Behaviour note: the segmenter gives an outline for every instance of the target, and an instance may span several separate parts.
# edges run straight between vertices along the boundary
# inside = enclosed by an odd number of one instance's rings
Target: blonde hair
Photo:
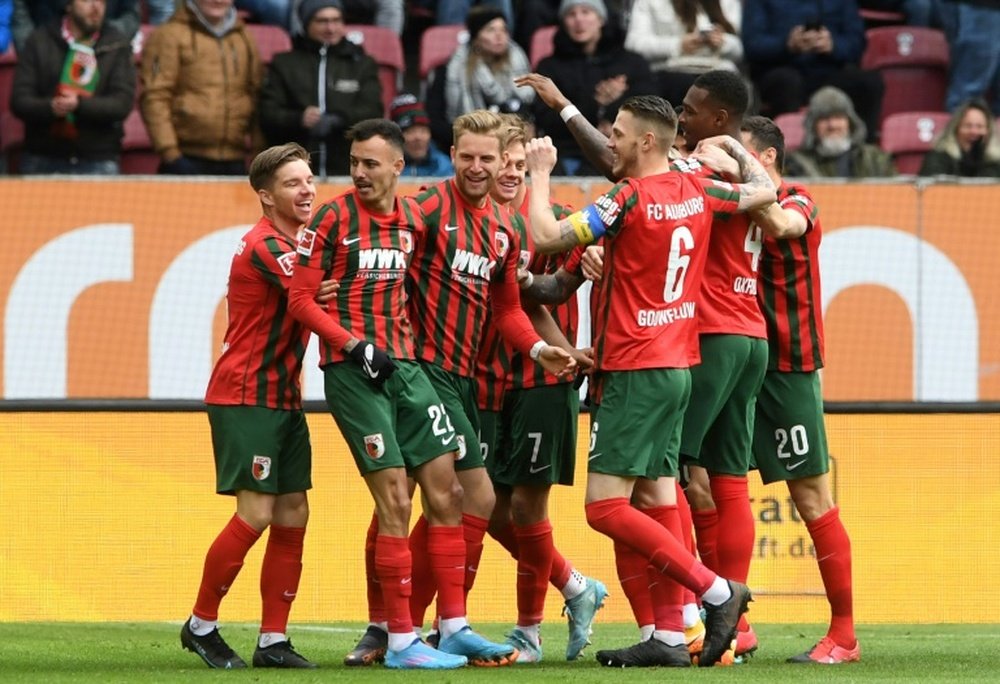
[[[468,133],[491,136],[497,139],[502,149],[505,144],[504,129],[504,121],[499,114],[485,110],[475,110],[457,117],[453,123],[453,144],[457,145],[461,136]]]
[[[501,149],[505,150],[512,145],[518,143],[525,144],[527,141],[527,130],[525,122],[520,116],[511,113],[499,114],[502,121],[502,126]]]
[[[275,175],[278,169],[290,162],[297,160],[301,160],[309,163],[310,155],[299,143],[287,143],[268,148],[256,155],[251,164],[249,172],[249,181],[252,188],[256,191],[270,188],[275,179]]]

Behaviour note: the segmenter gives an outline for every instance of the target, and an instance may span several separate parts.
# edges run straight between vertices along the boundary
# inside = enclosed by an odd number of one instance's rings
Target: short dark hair
[[[738,73],[728,70],[718,69],[703,73],[693,82],[692,87],[696,87],[706,91],[711,99],[727,111],[732,118],[740,119],[747,112],[749,105],[749,90],[743,78]]]
[[[772,119],[763,116],[755,115],[742,120],[741,130],[750,134],[754,144],[755,151],[759,153],[771,146],[776,150],[776,165],[779,172],[783,170],[785,157],[785,142],[783,132]]]
[[[275,174],[279,168],[292,161],[301,160],[308,164],[310,160],[310,155],[299,143],[287,143],[282,145],[269,147],[255,156],[250,166],[248,177],[251,187],[256,191],[263,189],[269,189],[274,181]]]
[[[676,135],[678,119],[674,108],[665,98],[655,95],[639,95],[630,97],[621,105],[620,110],[629,112],[636,118],[661,128],[661,135],[664,152],[673,144],[673,140]]]
[[[345,132],[347,140],[351,142],[362,142],[377,136],[382,138],[391,144],[402,156],[405,142],[402,131],[398,124],[388,119],[382,118],[374,118],[360,121]]]

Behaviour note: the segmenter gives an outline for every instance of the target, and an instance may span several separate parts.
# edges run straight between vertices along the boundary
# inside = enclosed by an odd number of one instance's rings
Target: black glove
[[[344,127],[344,117],[336,113],[324,113],[319,120],[310,128],[310,133],[313,138],[320,139],[324,139]]]
[[[369,342],[361,340],[349,353],[352,360],[359,364],[366,376],[376,389],[380,389],[385,382],[396,371],[396,366],[386,352],[379,349]]]
[[[176,159],[170,162],[161,162],[159,169],[159,174],[182,175],[197,175],[199,171],[197,164],[192,160],[182,155]]]

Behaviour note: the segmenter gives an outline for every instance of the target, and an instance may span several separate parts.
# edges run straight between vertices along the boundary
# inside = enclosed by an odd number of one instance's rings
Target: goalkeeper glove
[[[349,353],[352,360],[360,365],[367,378],[377,389],[381,388],[386,381],[396,370],[396,366],[386,352],[382,351],[369,342],[360,340]]]

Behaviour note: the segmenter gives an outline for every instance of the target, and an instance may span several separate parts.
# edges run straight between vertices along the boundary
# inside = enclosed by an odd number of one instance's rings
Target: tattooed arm
[[[527,165],[532,181],[532,191],[529,198],[529,229],[535,242],[538,252],[547,254],[567,251],[579,244],[586,244],[597,239],[591,235],[589,240],[569,219],[557,220],[554,215],[549,202],[550,190],[550,175],[557,158],[556,150],[549,137],[529,141],[526,146],[526,157]]]
[[[541,304],[552,305],[560,304],[568,300],[576,291],[584,281],[583,277],[572,274],[560,267],[554,274],[534,276],[531,286],[522,290],[522,297],[533,300]]]
[[[725,135],[702,140],[698,147],[704,154],[694,153],[695,158],[706,161],[711,168],[716,166],[710,162],[710,151],[706,149],[712,146],[718,147],[736,162],[739,176],[743,181],[734,185],[739,194],[739,211],[744,212],[762,208],[776,201],[776,190],[774,184],[759,161],[749,153],[743,145],[731,136]]]

